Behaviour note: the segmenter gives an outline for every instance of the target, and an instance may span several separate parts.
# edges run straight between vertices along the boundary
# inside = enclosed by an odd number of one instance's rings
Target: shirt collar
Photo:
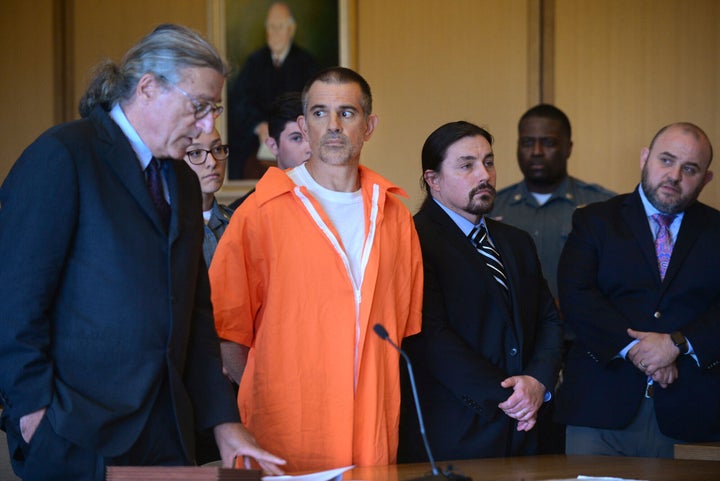
[[[149,148],[144,143],[135,129],[127,118],[119,104],[115,104],[109,113],[110,116],[116,123],[128,139],[139,160],[143,172],[150,162],[153,156]]]
[[[276,55],[272,52],[271,55],[274,63],[276,60],[281,66],[284,62],[288,55],[292,45],[292,42],[285,50],[280,53],[280,54]]]
[[[655,214],[664,214],[654,207],[647,198],[642,187],[641,183],[637,189],[639,194],[647,217],[647,221],[654,239],[658,232],[658,226],[656,221],[651,217]],[[684,214],[684,212],[678,212],[669,227],[673,241],[677,238]]]
[[[451,210],[439,201],[433,197],[433,199],[437,204],[453,221],[461,230],[466,237],[468,236],[476,225],[473,224],[465,218],[457,213]],[[477,225],[481,225],[487,228],[485,224],[485,219],[483,215],[480,221]]]
[[[554,191],[550,195],[543,205],[548,203],[555,199],[561,199],[572,202],[576,196],[574,184],[572,184],[569,176],[565,176],[565,177]],[[512,198],[513,203],[518,203],[524,200],[531,202],[530,199],[537,202],[532,192],[530,192],[525,181],[524,180],[518,183],[518,188]]]

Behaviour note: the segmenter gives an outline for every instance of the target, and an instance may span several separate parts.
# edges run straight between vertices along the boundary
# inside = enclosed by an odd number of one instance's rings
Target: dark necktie
[[[658,226],[655,241],[655,247],[657,258],[659,271],[661,280],[664,279],[670,260],[673,248],[673,243],[672,234],[669,228],[676,216],[675,215],[661,214],[653,214],[652,217]]]
[[[508,294],[508,285],[504,267],[501,261],[500,255],[493,247],[489,241],[486,228],[482,225],[474,228],[468,236],[478,252],[484,256],[486,264],[497,283],[502,287],[504,292]]]
[[[160,161],[153,157],[151,161],[146,168],[146,182],[153,202],[157,210],[166,229],[168,229],[170,217],[170,207],[167,202],[164,195]]]

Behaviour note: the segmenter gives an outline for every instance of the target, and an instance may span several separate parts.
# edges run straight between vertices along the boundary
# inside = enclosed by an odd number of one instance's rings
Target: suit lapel
[[[663,284],[663,292],[677,274],[685,259],[689,254],[692,248],[704,229],[705,225],[704,221],[697,208],[697,204],[694,203],[685,211],[680,229],[678,233],[672,253],[670,261]]]
[[[660,280],[652,232],[650,230],[646,214],[641,201],[637,188],[636,191],[625,200],[622,208],[620,214],[623,220],[630,230],[638,243],[643,257],[648,264],[657,274],[658,284]]]
[[[452,249],[456,250],[462,253],[464,257],[468,259],[478,272],[484,273],[484,277],[495,282],[488,272],[481,255],[479,255],[474,247],[455,223],[432,199],[428,199],[423,208],[436,225],[438,230],[438,236],[446,241]]]
[[[428,199],[424,204],[423,209],[436,225],[438,232],[438,236],[446,241],[452,249],[459,251],[473,267],[473,271],[478,273],[477,278],[468,280],[471,282],[477,282],[478,289],[486,289],[487,293],[493,297],[493,301],[502,306],[507,304],[500,286],[496,282],[485,263],[483,256],[479,253],[451,218],[437,204],[434,200]],[[508,309],[507,321],[517,333],[512,316]],[[517,269],[514,259],[512,262],[514,275],[517,276]],[[494,240],[492,227],[489,227],[490,236]],[[512,281],[511,284],[511,303],[514,297],[512,293]],[[486,218],[486,222],[494,222]],[[503,256],[503,249],[499,255]]]
[[[165,229],[148,191],[144,174],[140,166],[137,156],[120,128],[102,108],[97,106],[90,116],[97,127],[99,138],[101,142],[99,149],[106,150],[100,157],[104,159],[115,174],[118,180],[138,203],[147,216],[151,218],[157,229],[165,235]],[[168,185],[172,184],[168,179]],[[171,218],[171,226],[173,222]]]
[[[518,267],[518,260],[513,249],[509,241],[503,234],[502,229],[497,222],[490,219],[486,215],[485,220],[491,240],[492,239],[496,249],[500,254],[509,287],[510,303],[509,316],[512,320],[512,326],[519,345],[522,345],[523,340],[521,334],[523,330],[521,323],[520,314],[518,286],[518,280],[520,275]],[[498,302],[505,300],[500,297]],[[501,296],[504,295],[500,292]]]
[[[649,228],[646,214],[637,190],[625,201],[621,215],[639,243],[641,252],[646,261],[657,274],[658,283],[662,284],[663,293],[676,275],[704,227],[702,218],[693,204],[685,212],[682,223],[672,253],[669,265],[664,280],[660,281],[659,272],[652,233]]]
[[[180,213],[189,211],[183,205],[188,199],[188,194],[180,187],[178,179],[176,160],[166,159],[165,164],[165,171],[169,194],[171,210],[171,214],[169,228],[169,242],[171,243],[178,237],[180,230]]]

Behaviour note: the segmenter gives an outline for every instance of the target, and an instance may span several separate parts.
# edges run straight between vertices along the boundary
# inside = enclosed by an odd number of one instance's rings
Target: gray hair
[[[188,67],[211,68],[226,77],[230,69],[215,48],[198,33],[186,27],[173,24],[163,24],[154,29],[127,52],[119,65],[109,60],[105,60],[95,67],[91,81],[79,104],[79,112],[82,117],[87,117],[97,104],[108,110],[116,103],[131,98],[138,82],[143,75],[150,73],[171,83],[178,83],[181,79],[181,70]]]
[[[365,119],[372,114],[372,95],[370,87],[367,81],[358,73],[348,68],[337,66],[333,66],[320,71],[310,78],[306,83],[302,92],[303,113],[307,116],[308,100],[309,91],[315,82],[335,84],[348,84],[355,83],[360,87],[362,95],[360,101]]]

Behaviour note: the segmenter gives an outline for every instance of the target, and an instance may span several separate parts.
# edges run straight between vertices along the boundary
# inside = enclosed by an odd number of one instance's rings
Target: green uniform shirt
[[[525,230],[533,237],[544,274],[553,295],[557,298],[557,267],[562,249],[571,229],[572,214],[576,208],[587,204],[607,200],[616,194],[596,184],[589,184],[568,176],[562,182],[543,205],[539,205],[536,199],[528,190],[524,181],[507,187],[498,192],[490,217]]]

